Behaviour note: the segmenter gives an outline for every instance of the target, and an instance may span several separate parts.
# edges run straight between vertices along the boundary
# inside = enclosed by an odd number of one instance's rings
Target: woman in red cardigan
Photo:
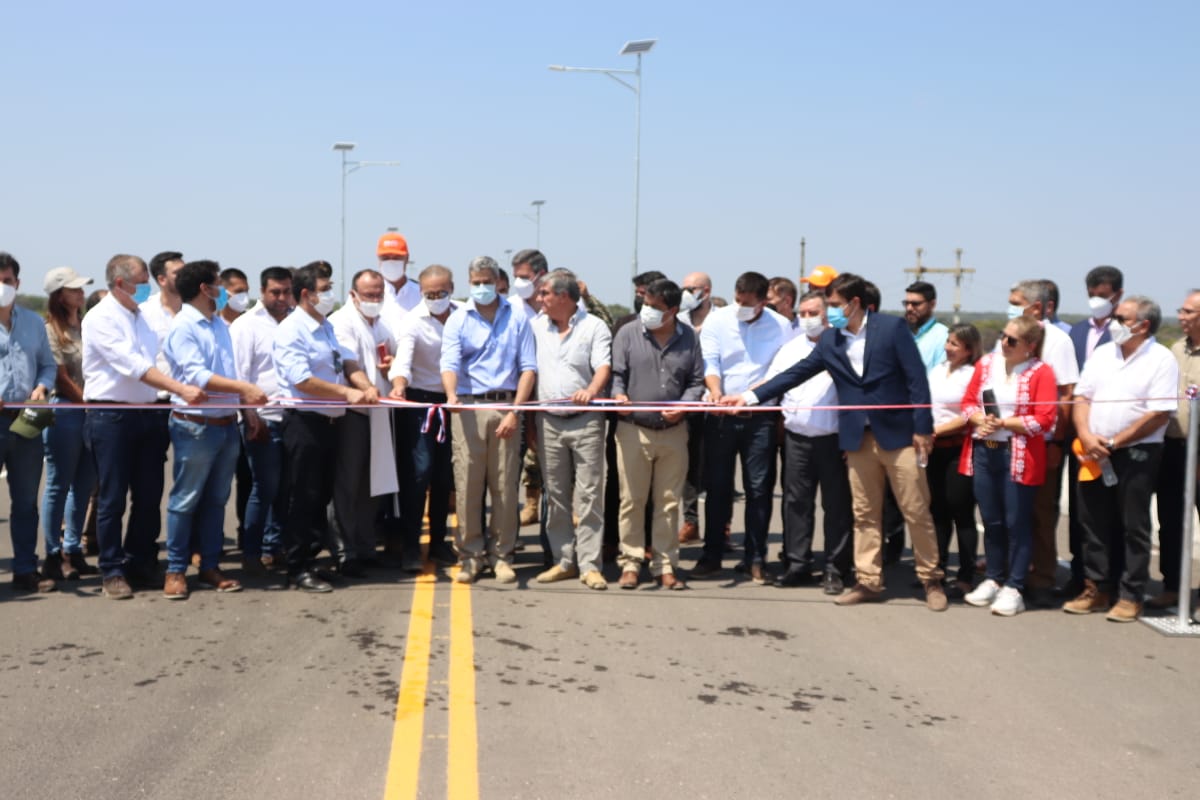
[[[960,472],[974,476],[974,492],[985,529],[986,579],[963,599],[973,606],[990,606],[994,615],[1012,616],[1025,610],[1021,594],[1031,558],[1033,502],[1037,487],[1045,481],[1046,463],[1045,434],[1053,429],[1057,412],[1056,378],[1051,367],[1039,360],[1044,334],[1040,323],[1027,315],[1008,321],[1001,338],[1001,358],[992,352],[977,363],[961,405],[973,431],[965,440],[960,461]]]

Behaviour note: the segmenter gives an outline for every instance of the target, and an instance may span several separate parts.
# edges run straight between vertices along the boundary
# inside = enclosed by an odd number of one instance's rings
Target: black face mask
[[[633,305],[634,313],[639,313],[644,303],[643,297],[639,296],[634,297]]]

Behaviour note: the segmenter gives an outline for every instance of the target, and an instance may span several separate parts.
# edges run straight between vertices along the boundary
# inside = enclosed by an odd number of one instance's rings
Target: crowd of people
[[[1033,605],[1122,621],[1178,603],[1185,486],[1186,396],[1200,386],[1200,290],[1189,292],[1177,312],[1185,335],[1169,349],[1156,341],[1163,312],[1150,297],[1126,295],[1120,270],[1097,266],[1084,279],[1091,316],[1072,326],[1057,320],[1058,287],[1048,280],[1021,280],[1009,290],[1007,323],[991,353],[974,325],[938,322],[936,288],[920,280],[905,289],[903,317],[882,313],[879,289],[863,277],[819,266],[800,283],[747,271],[735,279],[732,304],[715,297],[711,277],[697,271],[676,282],[656,271],[637,275],[634,313],[615,320],[578,277],[530,249],[513,256],[511,276],[490,256],[471,260],[459,301],[452,269],[435,264],[410,277],[408,242],[392,231],[377,242],[378,266],[356,272],[339,309],[328,262],[263,269],[253,305],[245,273],[171,252],[109,259],[104,290],[84,299],[91,280],[64,266],[45,274],[46,318],[15,304],[21,265],[0,252],[0,455],[10,486],[13,588],[25,592],[51,592],[59,581],[99,574],[104,596],[122,600],[145,588],[184,600],[191,566],[199,585],[224,593],[277,571],[299,590],[322,594],[381,565],[418,573],[433,564],[458,567],[454,580],[514,582],[519,525],[541,522],[542,584],[578,578],[588,589],[606,589],[605,563],[615,561],[621,589],[637,589],[645,574],[665,590],[724,571],[739,471],[744,498],[743,543],[736,568],[756,584],[819,585],[842,606],[884,599],[884,568],[910,540],[918,582],[930,610],[944,610],[952,598],[1010,617]],[[1069,482],[1071,580],[1056,586],[1056,535],[1064,474]],[[223,571],[224,522],[235,479],[241,571],[236,578]],[[767,547],[777,481],[782,486],[782,567],[772,568]],[[1156,496],[1163,591],[1147,599]],[[703,539],[702,555],[685,577],[679,547]],[[89,564],[83,544],[90,504],[99,563]],[[165,574],[159,569],[167,457],[173,477],[166,501]],[[813,548],[818,489],[823,516],[823,553]],[[44,560],[36,554],[42,462]]]

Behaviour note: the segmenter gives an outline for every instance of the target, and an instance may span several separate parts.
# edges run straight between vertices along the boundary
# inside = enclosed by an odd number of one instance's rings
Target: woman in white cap
[[[56,409],[54,423],[43,432],[46,462],[46,481],[41,515],[46,545],[45,575],[56,580],[77,579],[82,575],[97,575],[98,569],[85,561],[81,545],[81,535],[89,499],[96,482],[95,464],[84,448],[83,428],[85,413],[83,409]],[[84,287],[92,283],[93,279],[81,277],[71,267],[57,267],[46,275],[43,288],[49,296],[46,327],[54,359],[58,366],[55,403],[83,403],[81,316],[85,301]]]

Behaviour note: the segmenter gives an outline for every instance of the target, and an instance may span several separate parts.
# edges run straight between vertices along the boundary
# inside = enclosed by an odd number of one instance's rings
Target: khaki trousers
[[[679,550],[678,531],[679,506],[688,467],[687,443],[688,439],[687,425],[681,424],[662,430],[649,429],[625,422],[618,422],[616,429],[617,460],[621,495],[619,517],[620,551],[617,561],[623,570],[637,570],[646,559],[644,522],[646,502],[651,502],[654,510],[652,522],[650,572],[656,577],[677,571]]]
[[[1056,582],[1057,560],[1057,526],[1060,514],[1059,502],[1064,471],[1064,461],[1061,447],[1047,442],[1047,465],[1045,482],[1037,488],[1034,499],[1032,533],[1032,551],[1030,569],[1026,582],[1027,587],[1033,589],[1053,588]]]
[[[854,557],[858,583],[875,591],[883,590],[882,563],[882,512],[886,485],[890,484],[911,536],[918,578],[923,581],[940,580],[944,574],[938,566],[939,559],[936,535],[930,511],[931,499],[926,478],[918,464],[915,448],[911,446],[889,451],[881,449],[870,430],[864,432],[860,449],[846,453],[851,490],[854,521]]]
[[[601,569],[605,468],[605,419],[602,413],[586,412],[567,418],[543,412],[535,415],[538,442],[547,506],[546,533],[553,557],[564,570],[577,566],[582,574]],[[578,526],[573,522],[573,515],[579,519]]]
[[[494,560],[511,561],[518,530],[518,484],[520,465],[520,427],[507,439],[497,439],[496,430],[506,412],[485,409],[476,411],[460,411],[451,413],[453,468],[456,493],[456,507],[457,523],[456,544],[464,566],[479,570],[485,555]],[[486,540],[482,525],[483,501],[485,487],[491,501],[490,538]],[[471,402],[463,397],[461,402]]]

